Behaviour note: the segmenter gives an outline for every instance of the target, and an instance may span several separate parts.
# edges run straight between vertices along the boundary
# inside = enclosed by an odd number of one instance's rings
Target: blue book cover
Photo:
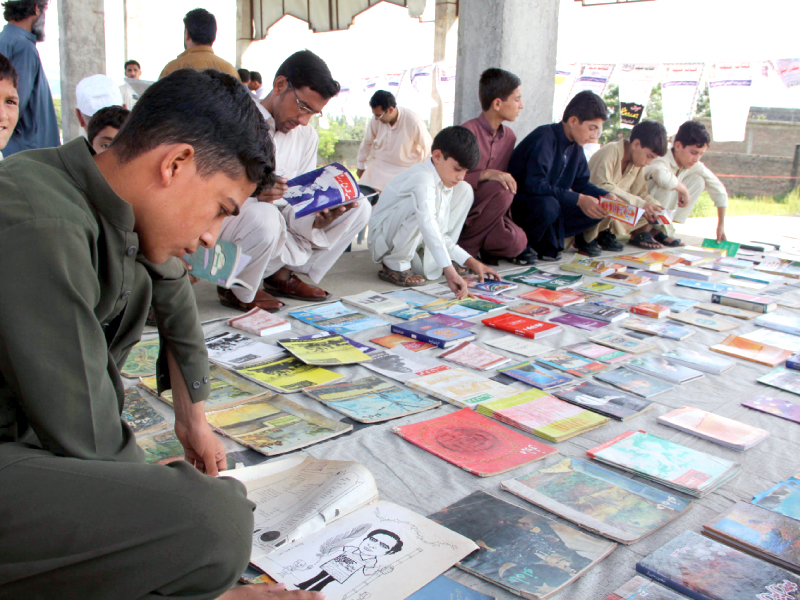
[[[295,217],[303,217],[324,210],[351,203],[359,198],[360,190],[356,180],[346,167],[338,163],[331,164],[297,176],[287,182],[288,188],[283,197],[288,203],[294,207]]]
[[[493,596],[489,596],[471,589],[443,575],[441,575],[407,598],[407,600],[495,600]]]
[[[418,307],[429,303],[436,299],[435,297],[409,289],[402,289],[383,293],[392,297],[405,302],[413,307]]]
[[[212,248],[199,247],[194,253],[183,255],[183,260],[191,267],[190,271],[193,276],[212,282],[221,287],[230,288],[235,285],[252,289],[249,284],[236,277],[250,261],[250,257],[242,253],[240,247],[232,242],[218,239]]]
[[[752,503],[761,507],[800,521],[800,480],[792,477],[755,496]]]
[[[404,335],[413,339],[429,343],[442,348],[448,348],[454,345],[459,341],[468,341],[475,338],[475,334],[471,331],[445,326],[434,320],[424,318],[406,322],[408,323],[392,324],[391,331],[393,333]]]
[[[733,287],[712,282],[689,279],[681,279],[677,281],[676,285],[686,287],[707,291],[716,292],[728,291],[734,289]]]
[[[690,309],[696,305],[698,301],[683,299],[661,294],[651,297],[649,301],[653,303],[668,307],[671,312],[682,312]]]
[[[796,370],[800,370],[800,353],[795,353],[788,358],[786,362],[786,367],[790,369]]]
[[[754,321],[755,325],[795,335],[800,337],[800,318],[792,316],[772,313],[757,317]]]
[[[529,362],[525,362],[514,366],[498,369],[498,371],[534,387],[542,390],[549,389],[570,383],[574,383],[574,379],[556,372],[533,364]]]
[[[320,329],[340,334],[351,334],[377,327],[388,325],[388,321],[369,317],[346,306],[342,302],[338,301],[312,309],[292,311],[288,313],[294,318]]]

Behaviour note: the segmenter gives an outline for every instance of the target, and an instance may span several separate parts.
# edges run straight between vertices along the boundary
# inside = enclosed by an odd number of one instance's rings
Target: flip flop
[[[630,238],[630,243],[637,247],[649,250],[655,250],[663,247],[663,244],[654,239],[652,235],[649,231],[644,231]]]
[[[660,243],[667,247],[681,247],[686,245],[678,238],[673,238],[673,242],[667,242],[668,236],[663,233],[664,232],[659,231],[654,237],[655,241]]]
[[[411,282],[407,280],[411,277],[416,276],[423,277],[416,274],[411,268],[401,272],[387,268],[385,265],[382,270],[378,272],[378,276],[381,280],[403,287],[417,287],[422,286],[428,283],[424,276],[420,282]]]

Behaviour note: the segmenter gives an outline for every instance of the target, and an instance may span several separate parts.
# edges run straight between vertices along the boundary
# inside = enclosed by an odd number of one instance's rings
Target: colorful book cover
[[[557,317],[549,319],[551,323],[557,323],[565,325],[569,325],[583,330],[594,331],[608,325],[608,322],[573,314],[564,314]]]
[[[565,271],[574,272],[586,275],[600,277],[610,274],[625,267],[612,261],[605,261],[576,254],[570,262],[562,264],[560,268]]]
[[[309,365],[326,365],[331,366],[352,364],[370,361],[370,357],[350,343],[339,334],[324,334],[318,336],[278,340],[279,344],[297,358]]]
[[[503,281],[486,280],[482,282],[472,281],[467,284],[469,288],[477,291],[481,291],[490,294],[500,294],[517,288],[518,286],[515,282]]]
[[[639,576],[636,576],[603,600],[686,600],[686,597],[677,593],[672,590],[652,581]]]
[[[440,406],[439,401],[419,396],[411,391],[381,379],[373,375],[350,381],[306,388],[303,392],[309,396],[352,419],[364,423],[376,423],[424,411]]]
[[[558,275],[546,272],[541,270],[536,267],[530,267],[530,268],[522,272],[507,276],[506,279],[515,282],[532,286],[537,283],[545,282],[554,280],[558,278]]]
[[[391,379],[405,383],[408,380],[421,377],[428,374],[451,368],[432,358],[424,356],[399,346],[391,350],[379,351],[371,354],[372,361],[362,364],[367,368]]]
[[[583,275],[559,275],[556,279],[530,284],[535,287],[551,290],[561,290],[567,288],[571,288],[581,282],[583,279]]]
[[[673,339],[679,341],[691,336],[696,332],[692,329],[677,325],[650,320],[646,321],[638,317],[634,317],[626,320],[621,323],[622,327],[633,330],[648,333],[669,339]]]
[[[621,421],[624,421],[652,408],[653,402],[589,382],[585,382],[573,388],[552,392],[557,397],[566,401]]]
[[[227,325],[259,336],[267,336],[286,331],[291,330],[291,324],[286,320],[259,308],[254,308],[243,315],[233,318],[227,320]]]
[[[474,328],[478,324],[473,322],[472,322],[444,314],[438,313],[434,313],[427,317],[426,317],[429,321],[438,323],[443,326],[467,330]]]
[[[775,298],[760,296],[733,291],[727,292],[720,292],[712,294],[712,303],[727,305],[763,313],[770,312],[776,308],[776,302]]]
[[[767,283],[757,282],[749,279],[735,278],[733,276],[720,282],[724,285],[729,285],[738,288],[742,288],[752,290],[761,290],[767,287]]]
[[[165,420],[155,409],[145,397],[135,388],[129,388],[125,390],[124,398],[124,404],[121,416],[123,421],[129,425],[134,433],[138,436],[143,436],[169,429],[169,426]]]
[[[767,365],[773,367],[787,359],[792,354],[787,350],[783,350],[774,346],[764,344],[732,334],[728,336],[720,343],[710,347],[711,350],[724,354]]]
[[[561,307],[584,302],[584,295],[576,293],[570,290],[553,290],[538,288],[519,295],[518,298]]]
[[[542,600],[552,596],[576,580],[611,553],[616,547],[615,543],[585,533],[574,527],[518,507],[481,491],[477,491],[429,517],[433,520],[479,544],[480,548],[459,562],[458,567],[524,598]]]
[[[459,411],[416,423],[394,427],[393,431],[404,439],[437,456],[477,476],[484,477],[499,474],[538,460],[557,452],[555,448],[541,443],[496,422],[470,408],[465,408]]]
[[[482,323],[487,326],[527,338],[534,339],[557,333],[561,330],[559,325],[545,322],[519,315],[515,315],[510,313],[505,313],[498,316],[482,319]]]
[[[645,213],[644,209],[624,202],[620,200],[614,200],[607,198],[600,198],[600,207],[606,211],[609,217],[633,227],[638,223]]]
[[[732,330],[739,327],[739,323],[721,319],[709,313],[698,311],[687,311],[682,313],[671,314],[667,317],[672,320],[720,332]]]
[[[673,297],[668,295],[658,294],[650,299],[650,302],[665,306],[669,308],[671,313],[676,313],[691,309],[698,303],[698,301]]]
[[[587,285],[581,286],[579,290],[595,294],[599,294],[616,297],[625,297],[635,295],[641,293],[641,290],[632,287],[598,281]]]
[[[628,317],[628,311],[619,308],[607,306],[599,304],[589,303],[584,303],[574,306],[563,307],[562,312],[576,315],[588,318],[609,322],[615,322],[624,319]]]
[[[618,350],[634,354],[642,353],[657,348],[654,344],[633,338],[624,334],[612,331],[612,332],[599,333],[589,338],[590,341]]]
[[[657,304],[650,302],[642,302],[630,308],[631,313],[657,319],[666,317],[670,312],[669,308],[663,305]]]
[[[540,367],[529,362],[524,362],[517,365],[506,367],[501,367],[498,371],[538,389],[546,390],[550,389],[574,382],[573,379],[565,375]]]
[[[454,299],[443,299],[439,298],[419,307],[421,311],[422,309],[432,314],[441,314],[461,319],[482,315],[483,311],[463,305],[458,301]]]
[[[377,327],[388,325],[387,321],[370,317],[344,305],[341,300],[312,309],[291,311],[288,313],[296,319],[320,329],[340,334],[351,334]]]
[[[787,391],[791,392],[795,394],[800,394],[800,375],[797,371],[778,368],[771,372],[757,379],[758,382]]]
[[[768,273],[753,269],[744,269],[746,270],[737,271],[731,274],[731,278],[738,279],[744,279],[767,285],[775,283],[780,283],[785,280],[783,276]]]
[[[473,406],[481,402],[507,397],[516,394],[516,390],[484,376],[459,368],[453,368],[412,379],[404,382],[410,387],[462,407],[467,406]]]
[[[754,496],[752,503],[766,509],[800,521],[800,481],[795,476],[779,483],[762,493]]]
[[[413,320],[418,318],[422,318],[430,316],[429,312],[416,308],[410,307],[408,308],[390,312],[388,314],[392,316],[406,320]]]
[[[719,415],[697,408],[689,406],[685,406],[658,417],[659,423],[722,445],[741,451],[749,448],[764,440],[770,435],[768,431]]]
[[[485,341],[486,344],[500,349],[509,352],[529,358],[552,350],[549,347],[539,344],[528,339],[512,335],[507,335],[501,337]]]
[[[406,598],[409,600],[495,600],[494,596],[489,596],[471,589],[443,575],[441,575],[416,592]]]
[[[582,342],[563,347],[563,349],[575,354],[594,359],[601,362],[613,364],[627,359],[632,356],[625,352],[609,349],[608,347],[590,342]]]
[[[643,286],[652,284],[652,279],[631,273],[623,272],[616,272],[602,278],[602,282],[608,282],[621,285],[629,286],[638,288]]]
[[[722,292],[732,290],[733,287],[714,282],[691,279],[679,279],[675,284],[681,287],[686,287],[705,291],[718,292]]]
[[[462,307],[468,308],[482,312],[490,312],[502,308],[502,305],[495,302],[476,298],[471,298],[468,297],[457,301]]]
[[[145,462],[149,464],[167,464],[179,460],[183,460],[185,455],[184,449],[173,430],[168,430],[148,436],[136,437],[136,444],[143,450],[145,457]]]
[[[236,277],[250,261],[251,257],[241,252],[241,248],[233,242],[218,239],[212,248],[199,247],[195,252],[185,254],[182,258],[190,268],[192,276],[211,282],[218,286],[225,288],[230,288],[236,285],[252,290],[252,286]]]
[[[402,346],[407,349],[416,352],[434,348],[435,345],[413,339],[404,335],[398,334],[390,334],[388,335],[370,339],[370,341],[383,347],[392,349],[397,346]]]
[[[683,514],[691,507],[692,501],[677,497],[673,494],[617,473],[596,463],[579,458],[568,457],[549,467],[541,467],[530,473],[512,480],[502,481],[501,488],[578,525],[585,529],[624,544],[631,544],[652,533]]]
[[[783,569],[750,556],[740,551],[691,531],[686,531],[635,564],[639,573],[652,578],[677,591],[697,600],[793,600],[800,589],[800,578]]]
[[[341,374],[315,366],[306,364],[294,357],[288,357],[249,367],[242,368],[237,371],[245,376],[262,383],[272,388],[285,393],[299,391],[306,387],[323,384],[344,377]]]
[[[287,181],[288,190],[284,194],[283,198],[294,207],[294,215],[296,219],[325,210],[352,203],[361,196],[360,190],[356,180],[346,167],[338,163],[332,163],[327,165],[299,175]]]
[[[532,303],[523,303],[508,307],[508,310],[531,317],[542,316],[550,313],[551,309],[547,307],[543,307]]]
[[[696,370],[704,372],[718,375],[730,369],[736,365],[735,361],[719,356],[713,355],[709,353],[696,351],[691,349],[678,347],[663,354],[663,358],[672,363],[684,365]]]
[[[703,310],[747,320],[756,318],[762,314],[758,312],[750,311],[730,306],[711,303],[699,303],[696,305],[696,309]]]
[[[797,336],[772,329],[762,328],[758,328],[749,333],[741,335],[740,337],[751,341],[785,350],[791,353],[800,352],[800,336]]]
[[[614,386],[645,398],[650,398],[675,388],[664,381],[632,370],[625,367],[621,367],[615,370],[597,374],[595,377],[601,381],[614,385]]]
[[[615,256],[613,260],[619,263],[629,267],[659,271],[663,269],[664,262],[668,255],[658,252],[652,251],[641,255],[621,255]]]
[[[403,289],[386,292],[384,294],[402,301],[413,307],[418,307],[431,302],[434,298],[431,296],[421,292],[411,289]]]
[[[646,356],[644,357],[636,357],[627,362],[626,366],[631,369],[674,383],[681,384],[701,378],[704,376],[702,372],[689,367],[667,361],[664,357]]]
[[[209,424],[218,432],[253,450],[269,456],[290,452],[351,431],[354,426],[333,420],[277,394],[234,407],[206,414]]]
[[[438,357],[476,370],[485,370],[494,369],[510,361],[510,359],[470,342],[464,342],[438,355]]]
[[[564,351],[560,351],[555,353],[543,356],[536,359],[536,361],[546,367],[553,368],[566,372],[576,377],[582,377],[606,370],[608,366]]]
[[[158,358],[160,347],[160,341],[157,336],[148,340],[138,342],[131,350],[126,361],[121,369],[121,373],[124,377],[133,378],[152,376],[156,375],[156,362]]]
[[[746,407],[771,414],[800,424],[800,405],[782,399],[761,395],[757,395],[740,404]]]
[[[725,241],[718,241],[714,239],[705,238],[702,243],[702,248],[721,249],[725,251],[727,257],[734,258],[739,250],[740,244],[735,242]]]
[[[471,331],[440,325],[438,322],[423,318],[403,323],[391,324],[391,333],[399,334],[443,348],[448,348],[455,345],[461,341],[468,341],[475,338],[475,334]]]

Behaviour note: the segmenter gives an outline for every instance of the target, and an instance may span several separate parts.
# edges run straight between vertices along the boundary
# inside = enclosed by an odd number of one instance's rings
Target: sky
[[[603,62],[612,63],[758,61],[799,56],[800,50],[796,28],[800,15],[799,0],[761,0],[752,3],[741,0],[651,0],[613,5],[585,7],[574,0],[559,0],[558,60],[565,62]],[[260,71],[267,81],[283,59],[293,51],[307,47],[325,58],[337,80],[345,81],[432,63],[434,27],[431,11],[435,0],[428,0],[429,7],[422,20],[409,17],[406,8],[383,2],[356,17],[349,30],[314,34],[305,22],[286,16],[270,29],[266,39],[252,44],[244,57],[244,67]],[[216,14],[219,27],[215,52],[231,62],[235,62],[235,0],[139,0],[146,36],[135,52],[146,79],[155,79],[164,65],[182,51],[183,15],[192,8],[204,7]],[[122,0],[105,0],[107,73],[121,82],[124,61]],[[54,95],[59,95],[57,0],[51,0],[47,16],[47,40],[38,46]],[[788,91],[779,80],[763,78],[756,84],[754,105],[800,107],[800,85]]]

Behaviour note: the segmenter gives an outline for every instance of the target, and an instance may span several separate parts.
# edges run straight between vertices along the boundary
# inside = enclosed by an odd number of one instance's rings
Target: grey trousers
[[[247,500],[244,486],[234,479],[206,477],[184,461],[163,465],[93,461],[60,457],[19,443],[0,444],[0,600],[19,600],[110,600],[182,598],[203,599],[217,598],[234,584],[249,561],[253,526],[253,504]]]

